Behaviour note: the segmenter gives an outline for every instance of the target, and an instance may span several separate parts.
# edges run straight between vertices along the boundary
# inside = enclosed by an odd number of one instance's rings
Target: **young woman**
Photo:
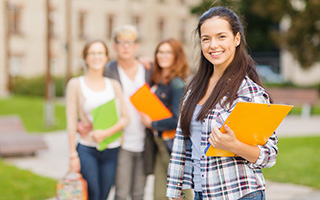
[[[219,129],[235,106],[237,102],[270,103],[269,95],[262,87],[252,59],[246,51],[246,42],[242,25],[236,14],[224,7],[213,7],[207,11],[200,17],[197,29],[201,45],[201,56],[198,71],[190,83],[183,99],[178,126],[174,142],[168,171],[167,196],[177,200],[183,197],[181,190],[187,188],[194,188],[196,200],[223,199],[265,199],[265,181],[260,168],[273,166],[276,162],[277,150],[277,139],[274,133],[264,145],[251,146],[237,140],[232,130],[226,126],[227,133],[221,133]],[[239,157],[206,157],[204,151],[209,143],[216,148],[227,150],[235,153]]]
[[[155,177],[154,192],[154,200],[161,200],[166,199],[166,178],[168,165],[169,163],[171,150],[176,127],[179,110],[179,106],[184,92],[185,85],[184,81],[189,71],[189,67],[186,58],[182,45],[177,39],[168,39],[160,42],[156,48],[154,60],[154,73],[151,79],[151,88],[158,97],[168,109],[172,112],[173,117],[157,121],[152,121],[146,114],[141,114],[141,119],[144,125],[152,130],[155,135],[154,139],[157,147],[157,151],[155,161],[154,173]]]
[[[129,124],[129,117],[126,111],[126,106],[123,99],[121,87],[117,81],[104,77],[103,73],[105,65],[108,60],[108,49],[104,42],[99,40],[95,40],[86,44],[83,51],[83,57],[87,66],[87,71],[84,76],[73,78],[68,82],[66,93],[66,105],[67,127],[69,135],[70,163],[70,171],[80,171],[82,175],[88,184],[89,200],[103,200],[107,199],[110,189],[114,182],[116,171],[117,160],[121,139],[120,137],[109,144],[105,150],[101,151],[97,150],[97,144],[105,139],[122,130]],[[92,110],[114,99],[116,102],[116,107],[119,117],[118,122],[106,130],[92,130],[85,127],[91,127],[93,121]],[[83,125],[90,133],[80,134],[78,144],[76,144],[76,138],[78,119],[80,120]]]

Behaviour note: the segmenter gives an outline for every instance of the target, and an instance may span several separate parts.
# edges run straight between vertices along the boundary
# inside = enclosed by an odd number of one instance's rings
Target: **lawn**
[[[22,170],[10,165],[5,164],[4,162],[0,160],[0,175],[1,179],[0,184],[0,200],[21,200],[46,199],[51,198],[55,196],[55,192],[56,180],[49,178],[39,176],[31,172],[26,170]]]
[[[291,183],[309,186],[315,188],[320,189],[320,183],[319,179],[320,175],[320,136],[315,136],[311,137],[306,137],[284,138],[280,138],[278,146],[279,147],[279,151],[275,167],[263,169],[263,173],[266,179],[271,180],[276,182]]]
[[[54,125],[51,127],[45,127],[44,113],[45,101],[41,98],[37,97],[19,96],[12,96],[14,97],[0,99],[0,115],[13,115],[15,114],[20,116],[23,122],[25,127],[28,132],[44,132],[56,130],[62,130],[66,128],[65,106],[55,102],[55,111]]]

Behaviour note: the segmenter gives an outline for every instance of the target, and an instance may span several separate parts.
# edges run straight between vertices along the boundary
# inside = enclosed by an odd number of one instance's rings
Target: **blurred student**
[[[222,125],[238,102],[270,103],[269,95],[262,86],[253,61],[246,51],[246,42],[242,25],[237,15],[226,7],[212,7],[199,18],[197,29],[201,46],[200,62],[198,71],[187,88],[180,111],[179,121],[175,138],[168,170],[167,187],[167,196],[174,200],[183,198],[182,188],[194,188],[195,194],[195,200],[228,199],[248,199],[265,200],[265,180],[260,168],[270,167],[275,164],[278,150],[277,145],[277,139],[275,132],[264,145],[249,145],[239,141],[230,127],[225,126],[226,133],[222,133],[218,130]],[[206,156],[204,151],[209,143],[216,148],[225,150],[235,153],[238,157],[224,157]]]
[[[141,113],[141,120],[145,126],[153,131],[157,151],[155,159],[154,172],[155,177],[154,188],[154,200],[162,200],[166,199],[166,182],[167,172],[173,140],[177,123],[180,102],[184,92],[185,84],[185,78],[188,76],[189,68],[187,61],[182,45],[178,40],[171,38],[160,42],[156,48],[154,59],[154,72],[151,79],[151,89],[168,109],[170,110],[173,115],[171,118],[156,121],[152,121],[148,115]]]
[[[105,70],[104,75],[108,77],[113,78],[119,81],[123,90],[126,104],[128,109],[127,111],[130,117],[130,125],[124,130],[123,137],[123,141],[119,153],[118,164],[116,178],[116,191],[115,200],[126,200],[131,197],[132,200],[142,200],[144,195],[144,191],[146,180],[146,176],[143,165],[144,161],[143,154],[144,149],[145,129],[144,125],[141,122],[139,113],[130,101],[130,96],[136,92],[139,88],[145,84],[146,80],[150,80],[151,74],[151,70],[146,70],[136,57],[136,53],[139,47],[138,40],[138,33],[135,27],[130,25],[123,25],[114,30],[114,49],[117,55],[117,59],[109,63],[108,64]]]
[[[67,128],[69,136],[70,161],[69,166],[70,171],[80,172],[88,184],[88,190],[89,200],[105,200],[108,196],[111,187],[114,183],[118,154],[120,148],[121,138],[117,139],[108,145],[106,149],[102,151],[97,150],[97,144],[106,138],[124,129],[129,123],[129,116],[126,111],[127,109],[123,96],[120,84],[115,80],[103,77],[104,67],[108,60],[108,49],[105,43],[100,40],[94,40],[87,43],[83,50],[83,58],[86,62],[87,68],[86,72],[83,76],[72,78],[68,83],[66,91],[66,106]],[[114,98],[117,103],[117,111],[119,115],[119,119],[117,123],[108,129],[102,130],[92,130],[92,126],[93,118],[91,112],[94,109],[106,103]],[[82,120],[80,126],[85,127],[87,133],[81,134],[78,141],[76,141],[76,135],[78,127],[78,119]]]

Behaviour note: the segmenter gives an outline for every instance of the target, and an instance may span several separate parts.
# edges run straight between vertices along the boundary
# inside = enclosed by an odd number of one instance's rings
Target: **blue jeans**
[[[199,192],[195,191],[195,195],[194,200],[202,200],[203,198],[202,192]]]
[[[263,190],[260,190],[253,192],[246,195],[239,199],[240,200],[265,200],[265,191]],[[203,196],[202,197],[202,192],[196,192],[195,190],[195,196],[194,200],[202,200]]]
[[[87,146],[78,143],[77,150],[79,155],[81,167],[81,173],[83,177],[87,181],[88,187],[88,192],[89,200],[106,200],[109,194],[111,188],[114,183],[116,171],[117,161],[118,154],[119,148],[109,149],[102,151],[98,151],[96,148]]]
[[[246,195],[239,199],[240,200],[263,200],[267,199],[265,197],[265,191],[263,190],[260,190],[253,192]]]

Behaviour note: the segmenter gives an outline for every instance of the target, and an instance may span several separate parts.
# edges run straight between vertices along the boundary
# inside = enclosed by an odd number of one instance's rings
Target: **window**
[[[107,22],[107,31],[106,29],[107,33],[107,38],[112,39],[112,33],[114,26],[114,16],[115,15],[111,14],[109,15],[108,15],[106,20]]]
[[[186,26],[187,24],[185,19],[182,19],[180,23],[180,40],[182,43],[186,43],[187,42],[186,33]]]
[[[16,55],[9,57],[9,74],[11,77],[15,77],[21,75],[22,73],[23,57],[23,56]]]
[[[16,5],[12,4],[9,4],[8,13],[8,20],[9,32],[12,34],[21,34],[21,6]]]
[[[86,13],[84,12],[80,12],[78,18],[78,35],[80,39],[85,39],[86,35],[85,37],[85,27],[86,17]]]
[[[164,19],[162,18],[160,18],[158,22],[158,28],[159,38],[160,40],[164,39]]]
[[[132,17],[132,24],[136,27],[139,34],[139,38],[142,39],[143,37],[142,32],[143,34],[141,24],[141,17],[137,15],[136,15]]]
[[[50,9],[49,12],[49,33],[51,38],[52,38],[56,37],[57,33],[56,32],[56,19],[57,14],[55,9]]]

